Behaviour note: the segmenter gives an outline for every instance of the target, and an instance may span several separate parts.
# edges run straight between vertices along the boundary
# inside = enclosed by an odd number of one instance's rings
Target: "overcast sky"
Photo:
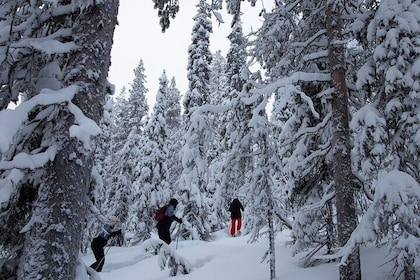
[[[109,74],[109,79],[116,87],[116,91],[118,95],[124,85],[128,89],[134,78],[133,72],[142,58],[147,78],[146,87],[150,90],[147,98],[151,110],[155,100],[155,96],[159,83],[158,79],[165,69],[168,79],[175,77],[178,89],[184,94],[188,87],[187,73],[188,47],[191,43],[191,33],[194,22],[192,18],[197,12],[195,5],[199,0],[180,0],[180,10],[175,19],[171,20],[171,26],[165,33],[161,32],[157,10],[153,9],[153,0],[136,1],[132,0],[121,0],[118,19],[119,23],[115,31],[111,59],[112,63]],[[226,37],[229,33],[231,18],[225,14],[225,5],[222,14],[225,23],[219,26],[213,15],[213,32],[210,43],[212,53],[220,49],[225,56],[229,46],[229,41]],[[242,5],[246,8],[242,18],[243,22],[244,33],[257,29],[261,24],[261,19],[258,15],[261,10],[260,0],[257,7],[252,8],[246,0]]]

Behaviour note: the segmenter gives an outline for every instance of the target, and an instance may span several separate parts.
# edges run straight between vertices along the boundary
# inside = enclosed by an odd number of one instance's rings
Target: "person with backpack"
[[[171,225],[174,220],[178,222],[178,223],[182,223],[182,219],[175,216],[175,211],[177,204],[178,206],[178,202],[176,199],[172,198],[167,205],[158,210],[158,212],[155,217],[158,221],[157,226],[159,238],[163,241],[169,245],[171,243],[170,228]],[[159,211],[164,212],[163,216],[159,214]]]
[[[235,236],[238,231],[239,234],[242,224],[242,219],[241,210],[244,211],[244,208],[238,198],[235,198],[231,203],[229,208],[229,212],[231,212],[231,221],[230,234],[231,236]]]
[[[108,223],[104,224],[102,229],[98,236],[94,238],[91,244],[91,247],[96,260],[90,267],[97,271],[97,272],[101,272],[105,261],[105,256],[104,249],[110,237],[118,236],[122,235],[121,229],[114,231],[114,228],[119,219],[115,216],[110,216]]]

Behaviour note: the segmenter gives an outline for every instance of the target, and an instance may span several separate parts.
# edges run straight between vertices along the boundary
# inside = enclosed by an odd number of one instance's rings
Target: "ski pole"
[[[105,257],[109,251],[111,247],[112,246],[109,246],[104,254],[104,255],[98,263],[95,268],[96,271],[101,264],[102,263],[104,262]]]
[[[176,249],[178,249],[179,235],[180,237],[181,231],[181,226],[182,226],[180,223],[178,230],[177,238],[176,245]]]

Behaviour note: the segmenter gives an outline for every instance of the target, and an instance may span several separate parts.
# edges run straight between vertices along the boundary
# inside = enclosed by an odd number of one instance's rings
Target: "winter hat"
[[[117,223],[118,222],[118,218],[115,216],[110,216],[109,218],[109,222],[113,225]]]
[[[174,205],[172,206],[177,206],[178,202],[175,198],[172,198],[169,202],[169,204]]]

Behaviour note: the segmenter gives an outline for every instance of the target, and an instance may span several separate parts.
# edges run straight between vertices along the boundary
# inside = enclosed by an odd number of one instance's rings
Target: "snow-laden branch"
[[[283,91],[288,95],[295,93],[299,94],[302,100],[306,102],[310,108],[313,114],[317,118],[319,118],[319,113],[315,109],[312,99],[299,89],[295,84],[299,82],[328,82],[332,79],[330,74],[322,73],[295,72],[291,76],[287,77],[283,77],[263,87],[256,88],[251,90],[252,96],[248,98],[243,98],[242,101],[248,105],[256,102],[260,95],[268,96],[282,88],[286,89]]]
[[[327,58],[329,53],[328,50],[325,50],[314,53],[311,53],[306,55],[302,57],[302,63],[305,63],[310,61],[315,60],[326,58]]]
[[[161,270],[164,270],[167,265],[170,269],[170,276],[175,276],[179,273],[184,274],[189,274],[193,269],[193,265],[186,259],[181,256],[174,250],[168,245],[162,241],[157,239],[149,239],[141,244],[140,249],[144,250],[145,252],[149,250],[159,251],[158,264]]]
[[[295,42],[291,44],[291,47],[294,48],[302,48],[302,49],[306,48],[310,45],[318,38],[323,35],[327,33],[327,30],[325,29],[321,29],[307,40],[304,42]]]
[[[313,211],[321,208],[326,205],[328,201],[329,201],[335,197],[335,191],[333,191],[328,194],[324,195],[321,200],[315,203],[302,207],[300,211]],[[332,185],[332,183],[330,183],[328,187],[328,190]]]
[[[377,184],[374,200],[362,218],[359,224],[350,237],[345,246],[340,249],[336,254],[328,256],[328,258],[337,258],[341,257],[340,265],[345,265],[349,257],[355,248],[361,244],[365,244],[369,242],[378,241],[385,236],[392,235],[393,237],[390,242],[389,251],[392,256],[395,260],[395,266],[401,266],[410,263],[409,258],[420,259],[420,226],[418,222],[420,218],[418,211],[418,201],[420,201],[420,186],[416,180],[408,174],[397,170],[394,170],[381,177]]]
[[[232,107],[233,101],[234,100],[231,101],[221,105],[217,105],[205,104],[200,106],[193,112],[192,116],[201,115],[207,113],[212,113],[217,114],[222,113],[227,111]]]
[[[284,147],[291,144],[304,135],[313,134],[320,130],[321,128],[326,127],[330,120],[332,115],[332,112],[329,112],[320,123],[313,127],[309,127],[299,130],[298,133],[297,133],[290,138],[283,138],[285,139],[282,144],[278,147]]]
[[[271,83],[264,87],[259,89],[254,89],[250,92],[255,92],[261,94],[265,94],[269,93],[270,94],[276,91],[280,88],[295,84],[298,82],[329,82],[331,79],[331,75],[328,73],[318,73],[300,72],[296,72],[291,75],[292,76],[279,78],[278,80]]]
[[[0,180],[0,204],[1,206],[4,202],[8,202],[13,191],[15,187],[18,183],[24,176],[24,172],[21,172],[23,171],[17,169],[13,169],[5,178],[1,179]]]
[[[0,161],[0,170],[19,169],[28,169],[33,170],[39,168],[43,166],[48,162],[54,160],[57,150],[56,146],[51,146],[44,152],[33,154],[29,154],[24,152],[18,153],[20,154],[15,155],[11,161]]]
[[[45,53],[49,55],[57,53],[68,53],[73,50],[77,48],[77,45],[73,42],[62,43],[58,40],[59,38],[71,36],[72,30],[68,28],[64,28],[66,29],[61,29],[54,33],[44,37],[40,38],[30,38],[21,40],[11,45],[11,48],[33,48],[37,50]]]
[[[90,137],[97,135],[101,132],[101,130],[94,120],[86,117],[80,109],[71,102],[78,90],[77,85],[73,85],[56,91],[48,89],[42,89],[41,93],[22,103],[14,109],[7,109],[0,112],[0,129],[3,133],[0,136],[0,152],[4,153],[8,150],[13,141],[13,137],[18,131],[23,123],[28,120],[29,113],[37,106],[45,106],[55,104],[67,103],[69,111],[75,116],[75,124],[70,127],[70,136],[75,137],[83,143],[86,149],[90,149]]]
[[[0,111],[0,131],[3,131],[0,135],[0,152],[5,153],[9,148],[9,147],[13,142],[13,138],[21,126],[28,118],[28,114],[32,111],[34,107],[41,105],[46,106],[46,105],[59,104],[65,102],[70,102],[78,91],[78,87],[74,85],[55,91],[44,89],[40,91],[42,92],[27,101],[23,102],[14,109],[8,109]]]
[[[90,144],[90,140],[91,136],[95,136],[101,133],[101,129],[95,121],[85,116],[79,107],[70,102],[69,101],[68,107],[71,113],[75,116],[75,120],[76,124],[70,127],[70,136],[75,137],[83,143],[86,150],[91,148]]]

